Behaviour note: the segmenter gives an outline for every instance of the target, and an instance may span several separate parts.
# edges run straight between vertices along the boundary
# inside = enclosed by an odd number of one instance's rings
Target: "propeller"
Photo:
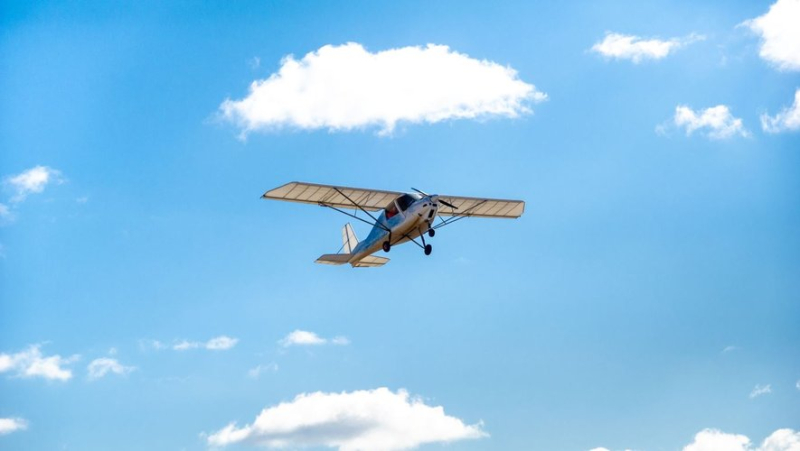
[[[440,198],[437,200],[442,204],[453,209],[457,209],[459,208],[453,205],[448,202],[447,202]],[[430,196],[429,194],[421,190],[411,187],[411,189],[415,191],[424,196]]]

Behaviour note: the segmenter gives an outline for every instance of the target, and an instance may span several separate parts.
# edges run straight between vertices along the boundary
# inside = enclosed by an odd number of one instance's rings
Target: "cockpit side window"
[[[396,204],[394,200],[392,200],[389,205],[385,208],[385,213],[386,219],[389,219],[396,215],[398,212]]]

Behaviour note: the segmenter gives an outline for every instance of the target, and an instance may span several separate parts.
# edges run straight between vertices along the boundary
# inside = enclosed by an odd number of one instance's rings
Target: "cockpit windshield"
[[[405,194],[397,198],[397,204],[401,211],[405,211],[410,206],[417,200],[421,199],[423,197],[420,195],[415,193],[413,194]]]
[[[385,209],[386,218],[388,219],[394,216],[398,213],[398,206],[400,209],[400,211],[404,211],[416,201],[422,198],[422,196],[418,194],[413,193],[409,194],[404,194],[399,197],[391,202]]]

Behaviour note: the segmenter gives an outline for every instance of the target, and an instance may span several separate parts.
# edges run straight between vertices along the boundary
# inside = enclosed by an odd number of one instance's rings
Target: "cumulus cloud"
[[[322,345],[326,344],[343,345],[347,345],[351,342],[346,337],[338,336],[331,339],[322,338],[313,332],[300,330],[295,330],[279,341],[279,343],[284,347],[303,345]]]
[[[772,393],[771,386],[771,384],[762,385],[758,384],[757,384],[751,392],[749,396],[752,399],[763,395]]]
[[[737,135],[745,137],[749,136],[749,132],[744,128],[742,120],[733,116],[728,107],[724,105],[720,105],[702,110],[696,112],[689,107],[684,105],[680,105],[676,107],[673,119],[673,126],[685,129],[687,136],[691,136],[694,132],[699,131],[703,134],[712,139],[719,140],[731,138]],[[663,125],[656,128],[658,132],[663,132],[665,128]]]
[[[18,431],[27,429],[28,426],[27,421],[21,418],[0,418],[0,435],[4,435],[12,433]]]
[[[173,345],[172,349],[181,351],[186,350],[200,348],[211,350],[227,350],[233,348],[238,343],[238,339],[223,335],[211,339],[206,342],[201,342],[182,340]]]
[[[796,71],[800,70],[800,26],[800,0],[779,0],[770,7],[768,12],[761,16],[747,21],[741,24],[749,28],[761,37],[761,43],[759,54],[762,58],[774,65],[781,70],[787,70]]]
[[[800,130],[800,88],[795,91],[794,104],[790,107],[786,107],[774,116],[770,116],[765,113],[760,116],[762,128],[765,132],[772,133],[778,133],[784,131],[795,131]]]
[[[95,380],[103,377],[109,373],[120,375],[125,375],[135,370],[135,367],[122,365],[116,359],[110,358],[99,358],[92,361],[87,367],[88,373],[88,378],[91,380]]]
[[[435,123],[450,119],[472,119],[496,116],[513,117],[530,112],[530,104],[545,100],[548,96],[531,85],[520,80],[516,71],[491,61],[475,59],[452,50],[446,45],[409,46],[372,53],[356,42],[342,45],[326,45],[298,60],[290,55],[284,58],[278,71],[266,79],[253,81],[247,96],[240,100],[227,99],[220,107],[221,117],[239,126],[244,136],[253,131],[292,128],[311,130],[350,131],[374,126],[379,128],[381,134],[391,134],[398,123]]]
[[[36,166],[17,175],[8,177],[3,182],[14,191],[11,201],[15,203],[21,202],[30,194],[43,192],[46,186],[51,183],[60,183],[63,181],[60,171],[44,166]]]
[[[692,34],[683,38],[673,38],[668,40],[652,39],[644,39],[638,36],[607,32],[603,40],[594,44],[591,50],[608,58],[615,59],[627,59],[637,64],[644,60],[656,60],[664,58],[678,49],[691,43],[705,39],[702,35]]]
[[[743,435],[726,433],[715,429],[705,429],[695,435],[693,442],[683,448],[683,451],[800,451],[800,434],[791,429],[781,429],[777,430],[764,440],[761,446],[753,447],[749,438]]]
[[[683,451],[800,451],[800,433],[790,429],[778,429],[765,439],[760,446],[754,446],[751,441],[747,436],[739,434],[726,433],[716,429],[707,428],[697,433],[691,443],[683,447]],[[610,451],[606,448],[600,447],[589,451]]]
[[[56,380],[65,381],[72,378],[72,370],[63,367],[75,362],[79,359],[79,355],[74,355],[68,358],[63,358],[59,355],[47,356],[43,356],[39,345],[32,345],[25,350],[14,354],[0,354],[0,373],[13,371],[17,377],[27,378],[40,377],[51,380]]]
[[[449,442],[466,439],[474,439],[489,436],[482,428],[482,424],[466,425],[460,419],[446,415],[442,406],[431,407],[400,389],[396,394],[385,387],[372,390],[336,393],[319,392],[298,395],[294,400],[264,409],[252,424],[239,427],[232,423],[207,437],[208,445],[220,447],[242,442],[261,445],[270,448],[324,447],[337,448],[342,451],[369,450],[397,450],[414,448],[424,443]]]

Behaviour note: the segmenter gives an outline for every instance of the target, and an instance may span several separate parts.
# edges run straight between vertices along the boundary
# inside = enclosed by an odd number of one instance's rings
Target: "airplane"
[[[323,264],[336,265],[349,264],[353,267],[378,267],[388,263],[388,258],[371,255],[380,250],[388,253],[393,246],[410,241],[422,248],[426,256],[432,253],[432,245],[425,242],[425,234],[433,238],[437,229],[468,217],[501,218],[519,218],[524,212],[524,201],[439,195],[432,195],[414,188],[412,193],[367,189],[299,182],[291,182],[263,193],[262,198],[267,199],[318,205],[329,208],[371,225],[372,229],[365,240],[359,242],[350,224],[346,224],[342,231],[342,253],[321,255],[315,262]],[[359,211],[363,212],[371,221],[358,215]],[[370,212],[381,211],[377,217]],[[433,224],[438,216],[441,221],[437,224]],[[349,214],[345,209],[355,210]]]

